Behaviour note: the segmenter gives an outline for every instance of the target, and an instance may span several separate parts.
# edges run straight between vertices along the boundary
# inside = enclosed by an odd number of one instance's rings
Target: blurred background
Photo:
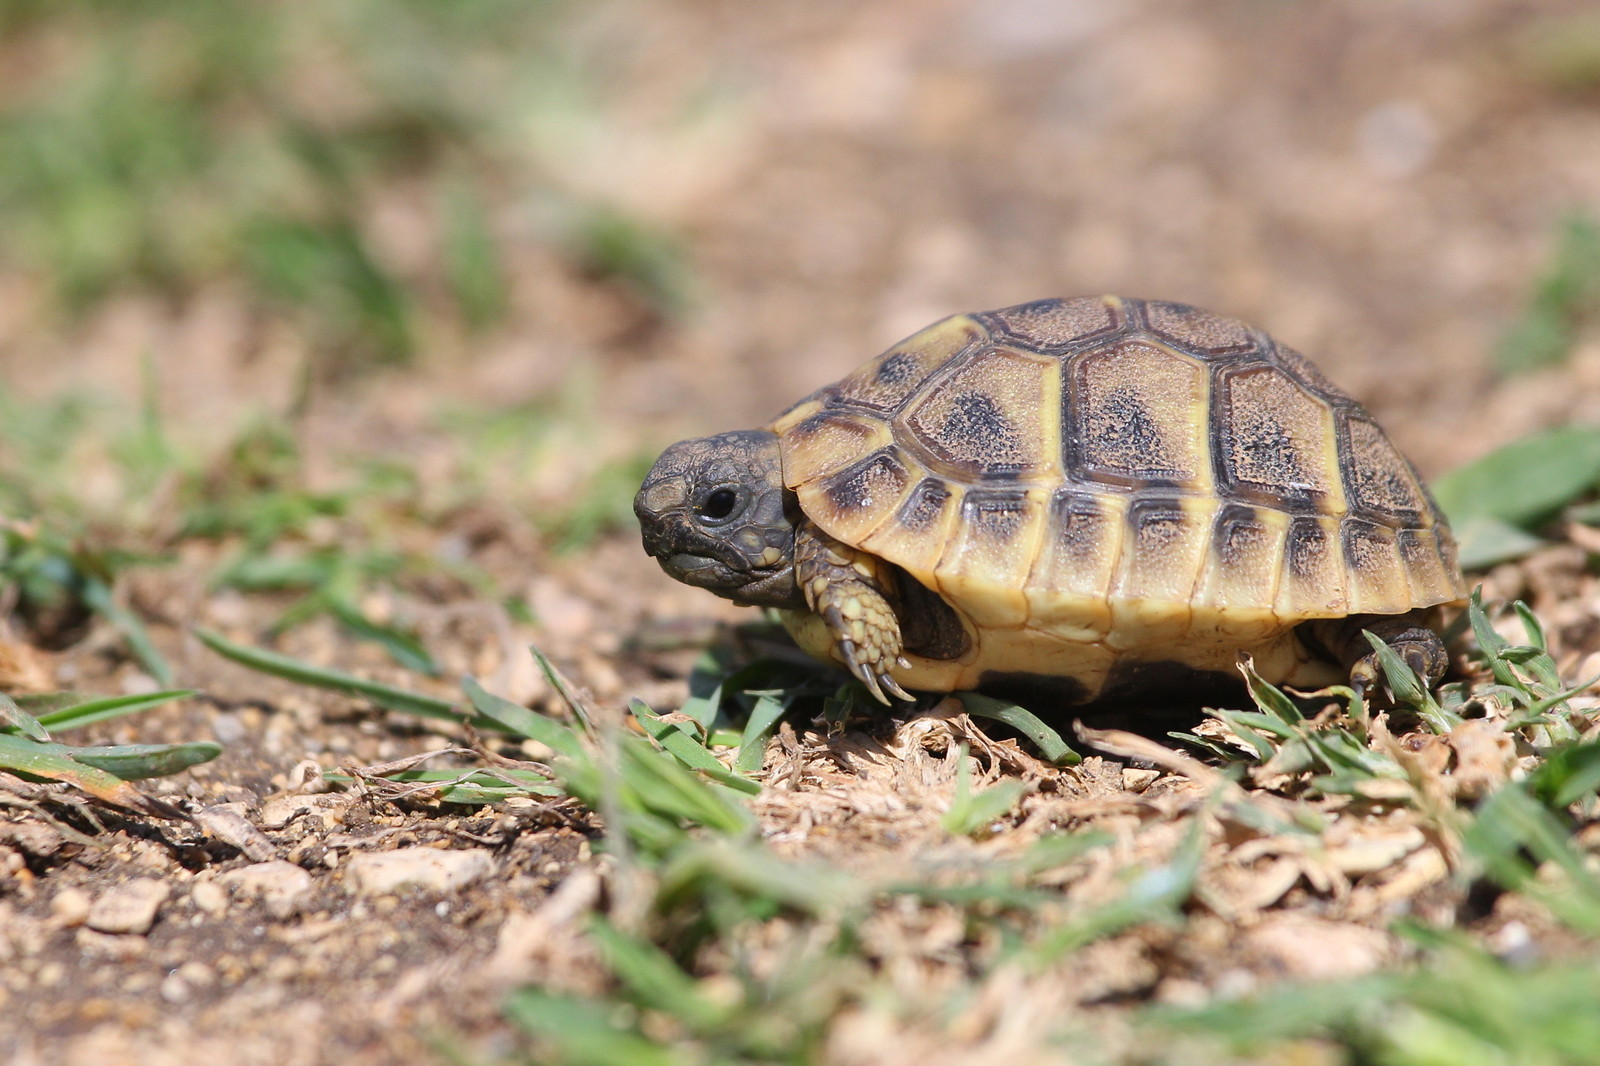
[[[1252,321],[1305,352],[1373,410],[1426,473],[1433,474],[1541,425],[1600,415],[1600,5],[1573,0],[821,0],[797,5],[695,0],[4,0],[0,7],[0,458],[11,465],[0,505],[152,508],[149,464],[222,453],[265,425],[286,425],[310,457],[361,450],[451,492],[471,483],[540,517],[540,534],[573,540],[627,524],[627,498],[655,448],[679,436],[756,423],[940,315],[1045,297],[1109,291],[1193,302]],[[18,462],[36,471],[79,443],[106,460],[53,485],[19,486]]]

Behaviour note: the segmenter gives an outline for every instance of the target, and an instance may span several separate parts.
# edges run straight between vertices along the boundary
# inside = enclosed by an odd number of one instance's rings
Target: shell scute
[[[1073,384],[1066,401],[1066,464],[1077,480],[1135,487],[1163,485],[1202,490],[1209,488],[1210,470],[1207,424],[1209,384],[1205,368],[1194,360],[1146,343],[1127,342],[1083,354],[1073,369]]]
[[[894,411],[922,386],[933,373],[959,355],[988,339],[984,328],[970,316],[956,315],[941,321],[901,342],[825,391],[829,406],[857,406],[884,412]]]
[[[1318,509],[1326,512],[1344,509],[1333,410],[1275,366],[1253,363],[1223,371],[1220,376],[1216,445],[1222,479],[1219,490],[1225,497],[1245,499],[1291,511]]]
[[[854,465],[864,457],[895,443],[888,425],[867,415],[835,410],[821,410],[791,425],[783,435],[783,471],[786,485],[797,489]]]
[[[1026,582],[1033,626],[1041,628],[1069,631],[1080,639],[1099,640],[1110,631],[1111,619],[1105,596],[1114,578],[1126,536],[1125,509],[1128,501],[1122,497],[1063,488],[1051,494],[1039,554]]]
[[[1088,297],[1062,300],[1047,299],[989,312],[978,317],[994,330],[1023,346],[1042,351],[1057,350],[1118,329],[1124,322],[1122,301],[1114,297]]]
[[[1432,509],[1414,471],[1377,425],[1361,413],[1347,413],[1340,428],[1342,463],[1352,508],[1372,520],[1391,526],[1418,525]]]
[[[1291,519],[1284,550],[1284,563],[1275,610],[1283,618],[1333,617],[1348,612],[1347,580],[1340,540],[1340,523],[1338,519],[1305,516]]]
[[[827,527],[835,538],[858,544],[882,523],[892,517],[911,483],[913,477],[894,449],[884,449],[839,472],[820,480],[821,498],[829,509]]]
[[[1411,592],[1395,531],[1387,526],[1352,518],[1343,523],[1343,548],[1350,589],[1349,613],[1391,614],[1403,612],[1413,606]]]
[[[1284,542],[1288,532],[1288,518],[1280,513],[1239,504],[1226,504],[1218,513],[1204,575],[1195,595],[1196,603],[1218,608],[1271,609],[1275,602],[1283,564]]]
[[[1015,489],[969,490],[962,501],[959,520],[936,572],[940,590],[963,603],[974,622],[982,626],[1013,627],[1024,625],[1030,614],[1024,588],[1045,518],[1043,501],[1036,493]]]
[[[1002,348],[989,347],[968,356],[910,404],[903,418],[901,440],[918,444],[945,473],[973,482],[995,477],[1038,477],[1051,475],[1054,464],[1049,444],[1058,436],[1053,410],[1046,406],[1059,386],[1057,368],[1052,362]]]
[[[1113,602],[1114,630],[1110,639],[1128,646],[1181,637],[1189,626],[1192,600],[1209,543],[1216,502],[1196,497],[1153,498],[1137,499],[1129,506],[1126,518],[1128,529],[1120,571],[1109,593]]]
[[[1255,345],[1252,331],[1241,322],[1186,304],[1162,301],[1147,301],[1142,305],[1145,322],[1150,331],[1184,350],[1214,356],[1250,351]]]
[[[900,566],[923,584],[936,587],[935,575],[952,530],[960,516],[960,495],[943,479],[924,475],[900,501],[891,521],[885,522],[859,542],[862,547]]]

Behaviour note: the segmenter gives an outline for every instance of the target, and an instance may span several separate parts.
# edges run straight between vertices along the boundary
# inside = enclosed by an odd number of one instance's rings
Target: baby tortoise
[[[634,501],[646,549],[670,575],[741,604],[777,607],[798,644],[816,657],[843,664],[884,703],[913,689],[944,691],[1047,682],[1073,703],[1215,673],[1234,675],[1242,652],[1268,681],[1311,687],[1347,679],[1363,689],[1376,680],[1376,657],[1361,630],[1371,630],[1430,682],[1441,679],[1448,661],[1429,608],[1463,599],[1465,591],[1447,523],[1414,471],[1364,409],[1325,379],[1303,356],[1243,323],[1180,304],[1108,296],[1039,302],[941,320],[787,410],[766,427],[680,442],[661,455]]]

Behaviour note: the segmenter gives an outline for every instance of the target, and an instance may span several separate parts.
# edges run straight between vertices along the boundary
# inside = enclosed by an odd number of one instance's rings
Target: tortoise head
[[[652,467],[633,503],[641,525],[645,551],[657,560],[665,572],[682,582],[702,587],[742,605],[803,608],[805,604],[794,575],[793,556],[797,505],[783,483],[777,436],[767,430],[732,432],[679,442],[666,450]]]

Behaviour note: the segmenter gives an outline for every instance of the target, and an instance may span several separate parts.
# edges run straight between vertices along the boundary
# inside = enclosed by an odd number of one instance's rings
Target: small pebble
[[[53,919],[58,926],[65,928],[72,928],[83,925],[89,916],[91,908],[91,897],[84,890],[74,887],[68,887],[58,892],[51,901],[50,908]]]
[[[197,908],[211,916],[219,916],[225,912],[228,906],[228,892],[215,882],[209,881],[198,881],[191,890],[191,896]]]
[[[274,860],[256,864],[222,874],[217,881],[233,886],[240,893],[259,897],[273,916],[280,919],[289,917],[299,912],[313,895],[314,883],[310,874],[301,867],[283,860]]]
[[[85,924],[96,932],[144,935],[153,926],[159,909],[168,897],[170,890],[165,882],[143,877],[115,887],[101,894],[90,907]]]
[[[377,853],[362,853],[352,856],[347,864],[350,882],[354,890],[366,895],[379,896],[394,893],[405,887],[414,887],[428,892],[443,893],[462,889],[491,875],[496,866],[488,849],[444,850],[422,846]]]

